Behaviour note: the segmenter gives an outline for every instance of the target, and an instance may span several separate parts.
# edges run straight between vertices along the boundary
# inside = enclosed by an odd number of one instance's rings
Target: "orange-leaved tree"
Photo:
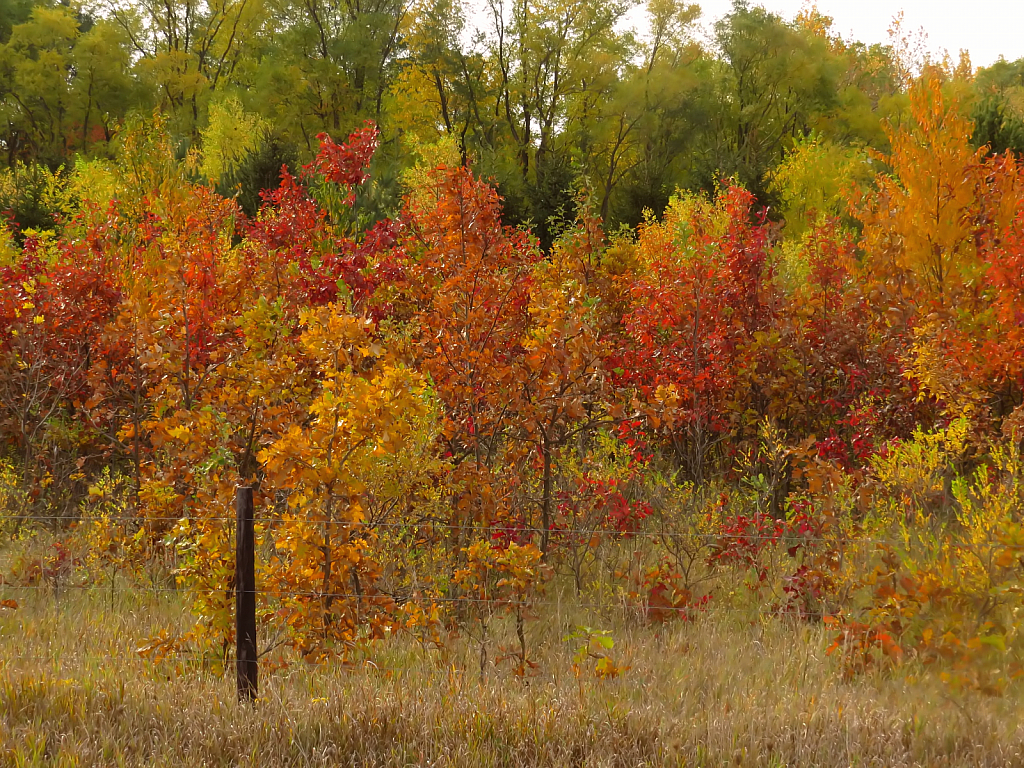
[[[556,481],[561,454],[574,439],[581,438],[600,424],[608,422],[607,403],[608,386],[606,370],[608,311],[600,296],[602,275],[600,260],[605,244],[599,221],[591,214],[587,202],[582,199],[577,221],[555,242],[549,259],[538,262],[532,272],[529,327],[522,340],[523,354],[519,363],[518,390],[508,393],[515,413],[509,435],[513,444],[528,447],[524,470],[530,465],[539,465],[540,550],[547,553],[554,523]],[[537,525],[532,520],[523,520],[529,528]]]
[[[403,243],[409,310],[415,328],[414,355],[420,369],[429,376],[442,408],[444,452],[453,462],[457,491],[451,522],[458,524],[487,523],[508,514],[509,506],[499,467],[521,386],[523,343],[529,321],[529,294],[532,268],[540,255],[533,241],[523,232],[502,226],[499,199],[494,189],[465,169],[440,167],[429,172],[419,192],[409,198]]]
[[[900,314],[906,332],[902,354],[908,374],[924,397],[935,398],[951,415],[970,414],[981,417],[985,404],[995,395],[989,379],[993,371],[978,357],[973,340],[990,336],[996,315],[993,302],[1000,291],[1002,267],[1012,249],[1012,225],[1022,192],[1021,174],[1013,157],[987,157],[984,150],[971,146],[972,127],[961,95],[928,71],[910,89],[910,116],[905,124],[887,129],[892,148],[889,154],[878,156],[890,169],[876,176],[877,191],[858,200],[854,213],[864,224],[862,243],[874,304],[879,314]]]

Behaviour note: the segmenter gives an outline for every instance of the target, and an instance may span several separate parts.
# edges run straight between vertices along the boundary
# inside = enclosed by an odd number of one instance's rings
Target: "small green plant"
[[[629,669],[629,667],[618,663],[610,654],[615,644],[610,631],[597,629],[586,626],[577,626],[574,631],[563,638],[564,642],[573,644],[575,648],[572,664],[572,668],[577,678],[581,677],[585,669],[590,669],[597,678],[602,680],[616,678]]]

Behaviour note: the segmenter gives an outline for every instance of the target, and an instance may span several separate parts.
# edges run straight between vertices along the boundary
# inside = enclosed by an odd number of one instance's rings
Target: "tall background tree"
[[[0,204],[23,229],[53,220],[52,204],[42,201],[40,174],[17,167],[69,168],[81,159],[113,157],[117,137],[129,115],[163,113],[178,158],[208,156],[230,146],[228,163],[192,163],[192,174],[239,200],[246,215],[257,213],[262,190],[276,187],[282,166],[296,168],[316,153],[320,133],[340,139],[371,119],[382,133],[370,184],[360,189],[356,210],[374,220],[399,212],[402,174],[445,142],[455,147],[459,162],[498,186],[505,224],[531,226],[547,252],[572,219],[577,188],[590,189],[606,232],[642,223],[647,209],[660,214],[676,190],[711,192],[726,179],[741,183],[778,219],[785,204],[776,177],[785,158],[810,137],[826,150],[852,158],[865,149],[890,151],[885,124],[906,117],[908,83],[926,64],[943,73],[944,88],[960,91],[971,111],[974,144],[995,153],[1024,146],[1024,62],[1001,61],[979,71],[932,56],[895,19],[890,44],[868,46],[837,34],[830,19],[812,8],[790,20],[742,0],[712,26],[707,40],[696,34],[702,10],[684,0],[647,0],[642,9],[632,0],[490,0],[476,7],[454,0],[215,0],[59,2],[52,0],[5,0],[0,10],[0,162],[12,169],[0,191]]]

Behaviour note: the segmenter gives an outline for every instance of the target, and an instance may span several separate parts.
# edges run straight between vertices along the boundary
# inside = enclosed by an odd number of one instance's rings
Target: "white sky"
[[[927,50],[936,55],[945,48],[956,62],[960,49],[969,51],[973,66],[989,66],[1002,56],[1010,62],[1024,57],[1024,0],[930,0],[816,0],[818,11],[834,19],[834,31],[846,39],[868,44],[889,42],[888,30],[895,15],[902,10],[904,33],[915,33],[923,29],[927,37]],[[703,12],[699,24],[707,37],[715,21],[731,9],[732,0],[688,0],[698,4]],[[763,7],[791,21],[809,0],[749,0],[750,5]],[[465,0],[468,18],[467,43],[473,26],[478,25],[489,26],[485,0]],[[644,0],[639,0],[639,5],[628,13],[624,22],[627,26],[644,27]]]
[[[949,0],[817,0],[818,11],[833,18],[835,31],[846,39],[853,39],[867,44],[888,42],[888,29],[894,15],[902,9],[904,14],[903,29],[909,32],[923,28],[927,35],[928,49],[935,53],[942,49],[948,50],[956,61],[960,48],[968,49],[974,66],[988,66],[1001,56],[1011,61],[1024,57],[1024,0],[972,0],[966,3]],[[759,5],[790,20],[801,10],[805,0],[750,0],[750,5]],[[707,27],[731,9],[731,0],[695,0],[703,10],[701,24]]]

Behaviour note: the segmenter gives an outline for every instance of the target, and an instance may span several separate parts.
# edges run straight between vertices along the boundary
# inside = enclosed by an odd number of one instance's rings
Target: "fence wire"
[[[384,604],[399,606],[409,603],[423,607],[448,605],[487,606],[489,610],[520,606],[531,611],[549,608],[569,608],[575,611],[641,613],[667,618],[674,616],[693,618],[706,610],[703,601],[681,605],[650,605],[642,598],[624,593],[606,601],[575,600],[561,596],[554,600],[542,594],[523,599],[469,595],[431,595],[412,588],[399,594],[377,590],[356,592],[263,588],[253,590],[256,596],[267,600],[312,602],[346,600],[369,606]],[[117,584],[113,577],[109,583],[77,583],[64,581],[80,571],[74,566],[58,564],[55,573],[39,575],[36,583],[5,582],[0,573],[0,597],[42,595],[59,599],[60,593],[92,593],[112,602],[115,596],[147,594],[159,596],[219,595],[234,600],[234,586],[214,587],[198,585]],[[766,542],[842,543],[850,540],[866,544],[884,543],[879,539],[808,535],[791,532],[725,532],[621,530],[612,527],[592,528],[552,528],[547,530],[554,540],[600,536],[615,541],[634,539],[663,541],[684,540],[701,542],[700,548],[739,540],[754,546]],[[352,533],[393,530],[415,534],[427,531],[470,532],[490,537],[540,535],[546,530],[537,526],[462,524],[426,519],[413,522],[355,522],[347,520],[314,520],[273,516],[254,519],[257,528],[298,521],[308,526],[339,526]],[[70,650],[49,655],[34,653],[0,654],[0,664],[33,661],[61,662],[63,658],[96,663],[128,658],[144,663],[175,663],[232,664],[235,657],[173,651],[158,659],[128,649],[124,654],[84,654]],[[0,522],[51,522],[68,526],[113,523],[130,526],[218,523],[234,528],[237,516],[182,517],[121,515],[97,517],[72,517],[52,515],[7,515],[0,515]],[[819,621],[836,614],[779,605],[771,613]],[[783,523],[769,515],[746,518],[751,525]],[[22,606],[6,610],[0,598],[0,616],[17,612]],[[274,632],[275,627],[263,625],[264,630]],[[308,664],[331,663],[304,660]]]
[[[422,529],[465,531],[495,535],[533,534],[540,535],[546,532],[554,536],[606,536],[618,539],[642,538],[657,539],[694,539],[712,542],[738,540],[756,542],[786,540],[796,540],[808,542],[825,542],[854,541],[858,543],[887,543],[887,540],[868,537],[812,536],[797,532],[769,533],[745,533],[682,531],[623,530],[612,527],[594,528],[569,528],[553,527],[546,529],[534,526],[458,524],[427,520],[414,522],[357,522],[346,520],[319,520],[306,518],[254,517],[255,525],[282,524],[297,522],[309,526],[336,526],[349,529],[353,532],[384,530],[398,530],[412,532]],[[152,523],[197,524],[213,522],[236,523],[236,516],[173,517],[139,517],[135,516],[80,518],[54,516],[16,515],[0,515],[0,520],[37,521],[62,521],[69,525],[112,523],[144,525]],[[781,523],[786,522],[769,514],[758,517],[752,516],[746,519],[756,523]]]
[[[683,606],[649,606],[623,595],[618,599],[599,602],[564,599],[531,599],[520,602],[506,598],[485,598],[473,596],[426,596],[414,595],[408,597],[407,602],[418,602],[424,606],[449,604],[488,605],[497,608],[521,606],[529,611],[544,608],[569,608],[575,611],[592,611],[604,613],[616,611],[628,614],[651,613],[663,620],[675,615],[681,618],[692,619],[704,612],[704,604],[691,604]],[[60,663],[66,660],[78,662],[105,662],[128,659],[144,664],[178,663],[231,664],[235,661],[234,655],[172,651],[155,657],[149,651],[126,649],[121,653],[97,654],[69,649],[61,649],[51,654],[1,652],[0,667],[16,662],[38,661]],[[0,584],[0,596],[6,592],[43,594],[59,602],[59,593],[67,591],[95,593],[105,602],[114,594],[163,594],[174,593],[184,596],[190,593],[208,593],[231,594],[233,590],[186,587],[160,587],[148,585],[86,585],[12,584]],[[300,597],[314,600],[339,599],[371,601],[381,598],[395,599],[385,593],[368,594],[355,592],[257,589],[255,594],[270,597]],[[784,607],[771,613],[806,620],[821,621],[836,614],[827,612],[788,610]],[[303,657],[302,664],[327,665],[335,662],[328,658],[320,661]],[[7,613],[11,616],[25,606],[19,605],[13,610],[6,609],[0,598],[0,617]],[[260,652],[260,658],[279,647],[274,645]],[[263,625],[263,631],[273,633],[276,627]]]

